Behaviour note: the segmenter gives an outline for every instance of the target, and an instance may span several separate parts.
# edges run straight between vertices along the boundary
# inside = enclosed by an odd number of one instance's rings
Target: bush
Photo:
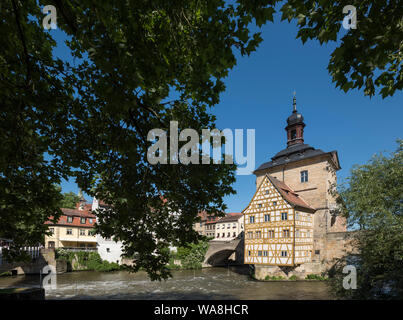
[[[309,274],[304,278],[307,280],[326,280],[326,278],[322,276],[315,274]]]
[[[288,279],[294,281],[298,279],[296,275],[293,275]]]
[[[267,281],[274,280],[282,280],[286,279],[282,276],[269,276],[269,275],[265,277],[266,282]]]
[[[204,261],[206,252],[207,252],[209,246],[208,241],[200,241],[199,243],[195,244],[192,243],[185,247],[178,247],[176,253],[171,253],[170,261],[167,267],[170,269],[202,269],[202,262]],[[182,265],[183,266],[178,266],[173,263],[174,260],[180,260]]]
[[[66,261],[72,266],[73,270],[111,271],[120,270],[121,266],[118,264],[113,262],[111,263],[107,261],[102,260],[98,252],[93,252],[79,251],[75,252],[69,251],[62,249],[56,249],[56,260],[62,260]],[[75,263],[73,264],[73,259]]]

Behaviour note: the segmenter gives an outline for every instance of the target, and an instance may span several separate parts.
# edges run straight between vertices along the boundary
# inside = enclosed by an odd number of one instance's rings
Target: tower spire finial
[[[296,92],[294,89],[293,96],[293,113],[297,112],[296,107]]]

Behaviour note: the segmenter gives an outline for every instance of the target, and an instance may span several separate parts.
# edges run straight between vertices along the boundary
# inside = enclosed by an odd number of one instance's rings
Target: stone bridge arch
[[[244,243],[243,232],[238,237],[232,240],[228,241],[211,240],[209,243],[209,247],[204,259],[203,266],[222,266],[231,263],[243,264],[244,260]]]

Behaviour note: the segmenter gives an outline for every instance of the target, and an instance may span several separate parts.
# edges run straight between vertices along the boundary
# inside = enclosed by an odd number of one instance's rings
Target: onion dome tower
[[[287,118],[287,125],[285,129],[287,132],[287,147],[288,147],[295,144],[303,144],[304,142],[303,136],[303,132],[305,125],[302,114],[298,113],[296,107],[296,99],[295,94],[294,92],[293,103],[293,110],[292,115]]]

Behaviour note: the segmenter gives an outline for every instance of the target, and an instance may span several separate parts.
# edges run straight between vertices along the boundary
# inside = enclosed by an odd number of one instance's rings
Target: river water
[[[46,299],[181,299],[198,299],[202,300],[219,299],[251,299],[255,300],[268,299],[332,299],[325,282],[291,281],[259,282],[249,278],[247,268],[231,267],[229,268],[207,268],[200,270],[186,270],[172,271],[173,278],[161,282],[149,280],[145,272],[129,273],[125,271],[111,272],[101,272],[85,271],[68,273],[57,275],[57,289],[46,290]],[[0,288],[11,287],[17,287],[39,286],[39,276],[0,277]]]

